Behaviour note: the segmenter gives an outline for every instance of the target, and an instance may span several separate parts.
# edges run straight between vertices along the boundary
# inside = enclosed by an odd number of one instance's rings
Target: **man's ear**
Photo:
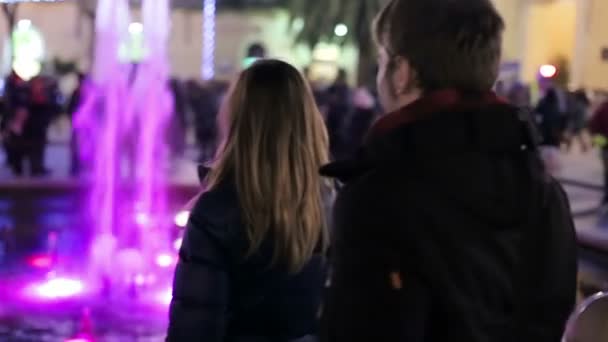
[[[405,58],[399,56],[395,58],[394,65],[393,80],[395,89],[399,95],[407,93],[419,88],[418,77],[416,70],[413,69],[411,63]]]
[[[395,58],[393,66],[392,81],[397,94],[402,94],[407,92],[412,78],[410,64],[408,60],[399,56]]]

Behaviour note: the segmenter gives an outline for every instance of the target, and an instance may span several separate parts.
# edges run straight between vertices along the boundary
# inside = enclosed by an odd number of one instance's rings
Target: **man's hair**
[[[399,56],[407,60],[415,73],[416,85],[425,91],[447,88],[453,88],[469,91],[488,91],[497,79],[501,55],[502,36],[505,24],[490,0],[392,0],[381,10],[374,23],[374,37],[378,45],[384,47],[392,61]]]

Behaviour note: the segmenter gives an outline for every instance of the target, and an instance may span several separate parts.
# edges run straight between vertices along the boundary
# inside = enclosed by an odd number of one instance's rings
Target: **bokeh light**
[[[156,259],[156,264],[160,267],[165,268],[169,267],[173,265],[175,259],[172,255],[164,253],[163,254],[159,254]]]
[[[172,289],[170,288],[162,291],[157,295],[157,299],[160,304],[166,305],[169,306],[173,298],[172,293]]]
[[[347,35],[348,33],[348,27],[344,24],[341,23],[341,24],[336,25],[334,32],[336,36],[341,37],[343,37]]]
[[[84,290],[84,285],[82,281],[77,279],[65,278],[59,277],[50,279],[42,283],[33,285],[31,289],[33,292],[32,294],[38,298],[43,299],[64,299],[78,296],[82,294]]]
[[[178,251],[180,250],[182,245],[183,239],[184,238],[178,238],[174,241],[173,245],[175,250]]]
[[[53,259],[51,256],[47,255],[32,255],[34,256],[30,256],[27,260],[27,264],[35,268],[47,268],[51,267],[53,263]]]
[[[557,67],[553,65],[547,64],[545,65],[543,65],[539,68],[539,72],[542,77],[546,78],[550,78],[554,77],[557,73]]]
[[[139,226],[146,227],[150,224],[150,216],[146,213],[140,212],[135,214],[135,221]]]
[[[176,214],[174,221],[177,226],[182,228],[186,227],[190,216],[190,212],[186,210],[182,210]]]

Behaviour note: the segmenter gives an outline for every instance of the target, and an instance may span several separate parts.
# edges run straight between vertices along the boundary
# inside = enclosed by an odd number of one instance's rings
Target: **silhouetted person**
[[[364,139],[376,116],[376,102],[371,92],[364,88],[359,88],[354,91],[353,98],[353,109],[343,134],[344,148],[344,155],[351,158],[364,142]]]
[[[24,172],[21,161],[24,151],[22,137],[25,121],[28,115],[27,106],[29,99],[29,84],[24,80],[13,70],[7,79],[3,98],[4,110],[1,127],[3,136],[3,141],[8,165],[15,175],[20,175]]]
[[[325,90],[316,82],[314,80],[311,76],[311,71],[309,67],[305,67],[302,71],[303,76],[304,76],[312,90],[316,103],[320,110],[323,115],[326,116],[328,108],[328,97]]]
[[[528,87],[522,84],[516,83],[509,91],[507,97],[510,103],[520,108],[524,109],[529,110],[531,106],[530,91]]]
[[[323,167],[321,174],[337,178],[343,183],[333,211],[330,287],[324,304],[322,324],[323,342],[463,342],[516,341],[555,342],[560,340],[567,320],[575,304],[577,285],[577,247],[574,227],[566,195],[561,187],[544,169],[528,113],[506,103],[490,90],[498,77],[504,23],[490,0],[391,0],[377,17],[374,28],[380,66],[377,80],[381,103],[388,114],[374,123],[362,149],[355,158]]]
[[[597,109],[597,110],[594,114],[589,124],[589,128],[592,134],[601,136],[603,140],[599,147],[601,148],[601,155],[603,164],[604,172],[604,195],[602,201],[602,205],[608,205],[608,100]]]
[[[326,116],[326,123],[330,139],[330,149],[333,158],[340,159],[344,143],[342,136],[345,121],[350,113],[351,107],[351,90],[347,82],[347,75],[345,69],[340,69],[334,82],[326,91],[328,109]]]
[[[218,136],[217,135],[217,129],[216,120],[220,105],[220,97],[213,83],[208,83],[204,85],[200,85],[195,81],[190,81],[187,86],[188,100],[194,116],[195,134],[197,144],[199,148],[199,156],[198,161],[202,163],[209,161],[212,157],[216,149]]]
[[[560,108],[559,100],[556,90],[551,87],[539,102],[536,108],[536,112],[540,119],[538,124],[542,138],[541,147],[541,153],[545,164],[550,172],[554,174],[559,172],[561,168],[560,153],[560,147],[563,137],[563,118]]]
[[[183,156],[186,145],[186,131],[187,127],[186,116],[187,100],[184,88],[182,84],[178,79],[172,78],[170,81],[170,87],[173,97],[173,114],[169,122],[168,137],[168,142],[171,150],[171,154],[174,158]]]
[[[589,149],[589,145],[586,140],[585,130],[587,125],[587,120],[589,108],[591,104],[589,99],[586,93],[582,88],[568,95],[569,97],[569,108],[568,113],[569,113],[567,126],[566,129],[568,150],[571,150],[574,141],[578,141],[583,152],[585,152]]]
[[[44,166],[44,159],[47,140],[47,132],[51,122],[60,112],[58,101],[58,90],[55,83],[51,80],[41,76],[31,79],[31,94],[28,109],[29,115],[24,128],[24,132],[23,136],[26,144],[27,155],[30,161],[32,176],[41,176],[50,173]]]
[[[76,114],[83,102],[85,94],[84,95],[85,88],[84,83],[86,80],[86,75],[82,73],[78,73],[77,77],[78,81],[77,85],[69,99],[67,109],[68,114],[72,125],[72,131],[70,145],[70,172],[73,177],[79,174],[81,170],[80,153],[78,141],[78,135],[74,127],[75,120],[74,119]]]

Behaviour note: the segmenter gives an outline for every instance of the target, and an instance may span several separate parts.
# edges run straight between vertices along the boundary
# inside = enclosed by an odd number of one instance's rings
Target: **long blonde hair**
[[[270,237],[274,242],[274,252],[273,263],[283,263],[293,272],[300,270],[310,259],[317,248],[326,246],[328,238],[323,207],[324,183],[318,172],[319,168],[328,161],[328,136],[323,119],[317,107],[310,88],[302,76],[293,66],[279,60],[260,60],[242,72],[231,89],[220,114],[219,125],[222,141],[214,163],[206,180],[207,186],[211,189],[227,178],[234,180],[250,243],[249,255],[257,251],[264,240]]]

